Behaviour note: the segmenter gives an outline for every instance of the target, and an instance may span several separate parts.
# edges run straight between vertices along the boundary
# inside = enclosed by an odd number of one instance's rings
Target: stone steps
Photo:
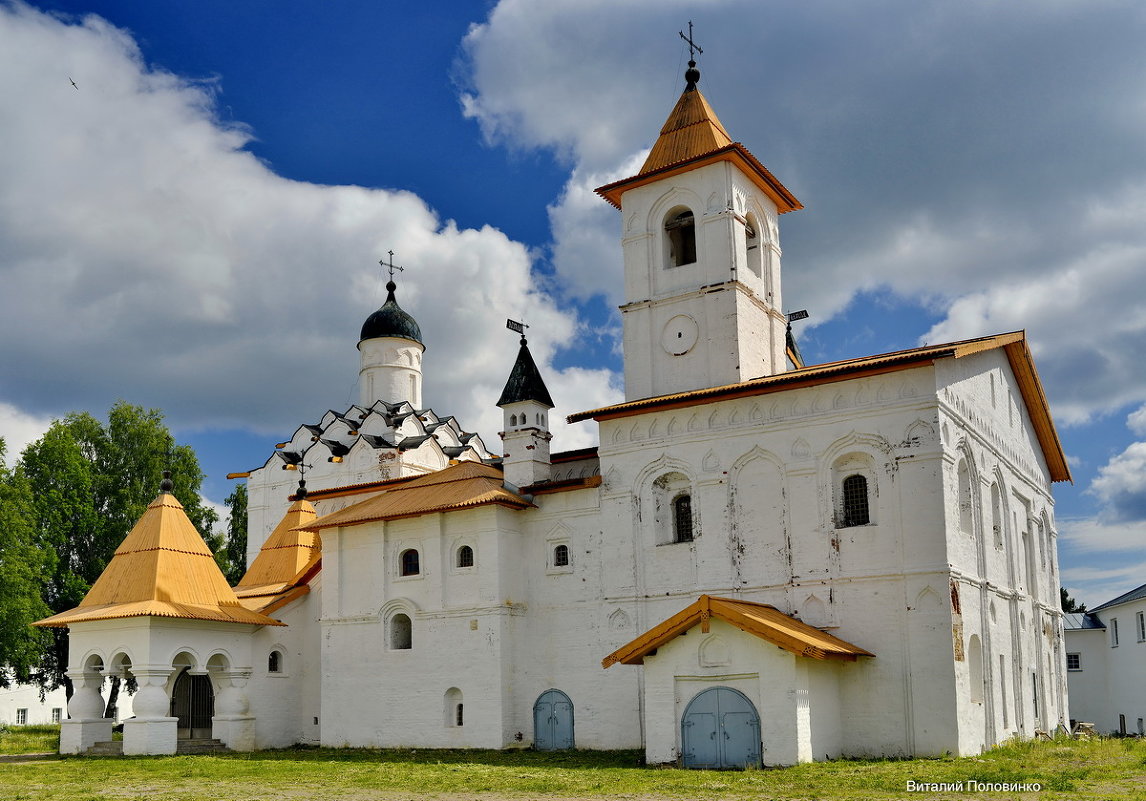
[[[222,753],[227,753],[231,751],[217,738],[207,739],[181,739],[177,741],[176,753],[183,755],[196,755]],[[123,752],[123,743],[119,740],[98,742],[90,747],[85,753],[89,756],[121,756]]]
[[[113,741],[106,741],[98,742],[91,746],[85,753],[89,756],[121,756],[123,752],[122,745],[122,741],[117,740]]]
[[[177,748],[176,753],[188,755],[193,754],[197,755],[202,754],[225,753],[230,751],[219,739],[215,738],[209,739],[181,739],[177,741]]]

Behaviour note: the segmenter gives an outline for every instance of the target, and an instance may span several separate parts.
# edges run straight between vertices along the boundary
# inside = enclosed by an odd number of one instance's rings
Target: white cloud
[[[374,261],[391,249],[410,270],[400,279],[399,302],[418,319],[426,342],[425,395],[430,404],[490,438],[500,427],[499,411],[492,407],[516,355],[516,343],[500,325],[507,315],[531,320],[531,348],[547,380],[570,390],[563,403],[611,397],[607,371],[558,371],[550,365],[554,351],[577,331],[577,318],[535,287],[528,248],[492,228],[458,229],[409,192],[310,184],[282,179],[245,149],[251,133],[217,119],[213,88],[146,66],[130,35],[93,16],[70,24],[28,7],[0,5],[0,149],[0,286],[0,363],[6,365],[1,400],[23,421],[26,410],[105,409],[118,398],[164,409],[173,428],[244,427],[283,433],[357,400],[357,333],[364,318],[384,300],[384,277]]]
[[[933,5],[891,0],[860,7],[840,2],[780,7],[733,0],[690,7],[698,39],[710,46],[701,60],[702,89],[734,138],[744,142],[806,205],[808,210],[782,218],[786,298],[822,322],[844,309],[858,291],[886,288],[932,309],[943,318],[924,338],[937,341],[1026,328],[1058,420],[1077,424],[1146,398],[1146,373],[1134,368],[1146,342],[1146,226],[1146,85],[1140,79],[1141,39],[1146,33],[1146,8],[1111,2],[1086,7],[1023,0],[1003,6]],[[616,269],[616,256],[601,257],[618,230],[616,216],[592,208],[591,175],[611,174],[654,138],[682,87],[680,71],[669,66],[688,56],[677,36],[680,4],[503,0],[465,39],[472,75],[465,108],[492,141],[520,148],[552,148],[575,167],[563,197],[551,209],[554,267],[576,297],[597,290],[613,300],[619,282],[599,268]]]
[[[1062,583],[1071,596],[1091,609],[1115,598],[1124,593],[1141,585],[1146,574],[1146,560],[1128,563],[1124,562],[1115,567],[1095,567],[1091,566],[1063,569],[1061,575]]]
[[[26,446],[40,437],[46,432],[52,422],[50,418],[25,413],[11,404],[0,402],[0,437],[5,441],[5,461],[10,466],[14,464]]]
[[[1138,551],[1146,558],[1146,525],[1141,521],[1104,522],[1099,518],[1062,518],[1056,521],[1059,527],[1059,540],[1081,551],[1104,554],[1113,551],[1127,552]]]
[[[1127,424],[1131,431],[1139,435],[1146,436],[1146,405],[1144,405],[1130,414],[1127,419]]]

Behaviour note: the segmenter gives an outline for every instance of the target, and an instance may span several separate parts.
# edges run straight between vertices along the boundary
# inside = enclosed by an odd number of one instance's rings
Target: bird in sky
[[[74,80],[69,77],[69,80],[74,88],[78,90],[78,86]]]

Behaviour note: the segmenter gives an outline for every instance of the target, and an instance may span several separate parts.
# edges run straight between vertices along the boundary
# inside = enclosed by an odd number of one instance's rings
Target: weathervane
[[[393,264],[394,251],[388,251],[389,257],[389,261],[383,260],[379,260],[380,267],[381,266],[388,269],[391,283],[392,282],[395,270],[400,272],[404,271],[404,268]]]
[[[529,327],[528,325],[511,319],[507,319],[506,324],[507,329],[517,332],[521,337],[523,344],[525,340],[525,333],[524,329]]]
[[[689,32],[687,37],[682,30],[679,33],[680,37],[688,43],[690,51],[690,61],[694,61],[694,53],[704,54],[702,48],[693,41],[693,22],[690,20],[688,24]]]

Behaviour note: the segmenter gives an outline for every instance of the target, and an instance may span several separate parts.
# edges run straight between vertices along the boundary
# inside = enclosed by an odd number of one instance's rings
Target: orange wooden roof
[[[797,655],[822,660],[854,661],[861,656],[875,656],[869,652],[784,614],[772,606],[752,602],[701,595],[698,600],[685,609],[637,637],[602,660],[603,667],[607,668],[616,663],[631,664],[642,664],[645,657],[674,638],[699,624],[703,633],[709,631],[709,619],[715,617]]]
[[[761,395],[848,380],[927,365],[941,358],[958,358],[988,350],[1003,349],[1014,374],[1053,481],[1071,481],[1072,477],[1050,412],[1048,403],[1023,331],[1008,333],[811,366],[733,384],[636,400],[576,413],[566,418],[570,423],[592,418],[599,421],[658,411],[702,405],[716,401]]]
[[[452,465],[442,470],[406,481],[367,499],[307,523],[302,528],[315,531],[330,527],[354,525],[372,521],[395,519],[490,504],[495,504],[517,509],[532,508],[533,504],[504,487],[502,471],[482,463],[465,461]]]
[[[620,209],[622,193],[631,189],[718,161],[729,161],[735,164],[777,205],[779,213],[800,209],[803,205],[744,146],[733,141],[700,91],[691,85],[685,89],[665,123],[638,175],[599,187],[595,192]]]
[[[321,541],[317,532],[300,528],[317,517],[314,507],[305,499],[295,501],[262,546],[258,554],[238,584],[236,589],[265,585],[292,584],[300,572],[321,550]]]
[[[162,491],[150,505],[116,551],[113,557],[78,607],[37,622],[35,626],[62,627],[86,621],[144,616],[181,618],[263,625],[283,625],[271,618],[243,607],[215,562],[212,554],[175,497]]]
[[[732,143],[732,139],[699,89],[692,87],[684,91],[661,129],[660,134],[638,174],[643,175],[717,150]]]

